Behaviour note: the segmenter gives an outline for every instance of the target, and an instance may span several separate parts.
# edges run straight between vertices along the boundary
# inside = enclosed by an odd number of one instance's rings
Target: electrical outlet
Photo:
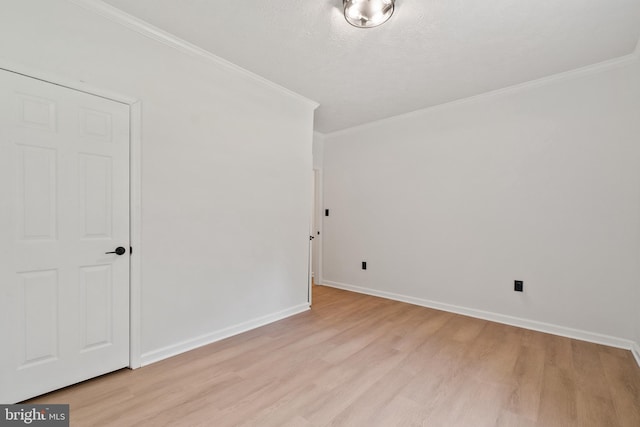
[[[362,264],[362,270],[366,270],[367,269],[367,265],[366,261],[363,261]]]
[[[523,281],[519,280],[515,280],[514,283],[514,291],[519,292],[523,292]]]

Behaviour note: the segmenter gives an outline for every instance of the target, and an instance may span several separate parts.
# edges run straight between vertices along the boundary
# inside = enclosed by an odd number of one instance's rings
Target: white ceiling
[[[231,62],[320,103],[316,112],[315,129],[325,133],[482,93],[633,53],[640,36],[640,0],[397,0],[395,15],[385,25],[371,29],[358,29],[347,24],[340,12],[342,0],[257,0],[253,1],[169,0],[104,0],[110,4]]]

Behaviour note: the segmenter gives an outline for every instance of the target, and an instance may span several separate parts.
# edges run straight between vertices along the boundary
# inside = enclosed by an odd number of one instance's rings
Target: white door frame
[[[315,224],[314,225],[314,242],[316,242],[317,271],[315,271],[315,281],[317,285],[322,285],[323,279],[323,222],[324,218],[323,197],[323,169],[315,168],[313,169],[315,179],[313,207],[314,211]],[[316,232],[320,232],[319,236]]]
[[[313,249],[313,245],[315,233],[315,222],[314,218],[315,202],[315,174],[312,170],[311,178],[312,198],[311,202],[310,219],[309,229],[308,252],[308,284],[308,295],[307,302],[311,308],[312,302],[313,268],[313,255],[314,257]]]
[[[129,368],[134,369],[141,367],[141,242],[141,122],[141,102],[137,99],[91,86],[81,81],[76,81],[65,78],[50,72],[31,68],[0,57],[0,69],[19,74],[53,84],[129,105],[130,109],[130,243],[133,249],[130,261],[130,299],[129,322],[130,329]]]

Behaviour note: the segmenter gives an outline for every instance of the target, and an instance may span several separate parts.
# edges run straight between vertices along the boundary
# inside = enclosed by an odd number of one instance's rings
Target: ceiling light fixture
[[[395,0],[343,0],[344,12],[345,18],[349,24],[359,28],[368,28],[375,27],[384,23],[391,17],[394,11],[394,6]]]

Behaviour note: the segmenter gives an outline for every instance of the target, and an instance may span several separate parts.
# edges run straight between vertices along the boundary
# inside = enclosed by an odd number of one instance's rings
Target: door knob
[[[116,251],[108,252],[104,253],[107,254],[114,254],[114,253],[118,255],[122,255],[126,253],[126,249],[123,247],[118,247],[114,250]]]

